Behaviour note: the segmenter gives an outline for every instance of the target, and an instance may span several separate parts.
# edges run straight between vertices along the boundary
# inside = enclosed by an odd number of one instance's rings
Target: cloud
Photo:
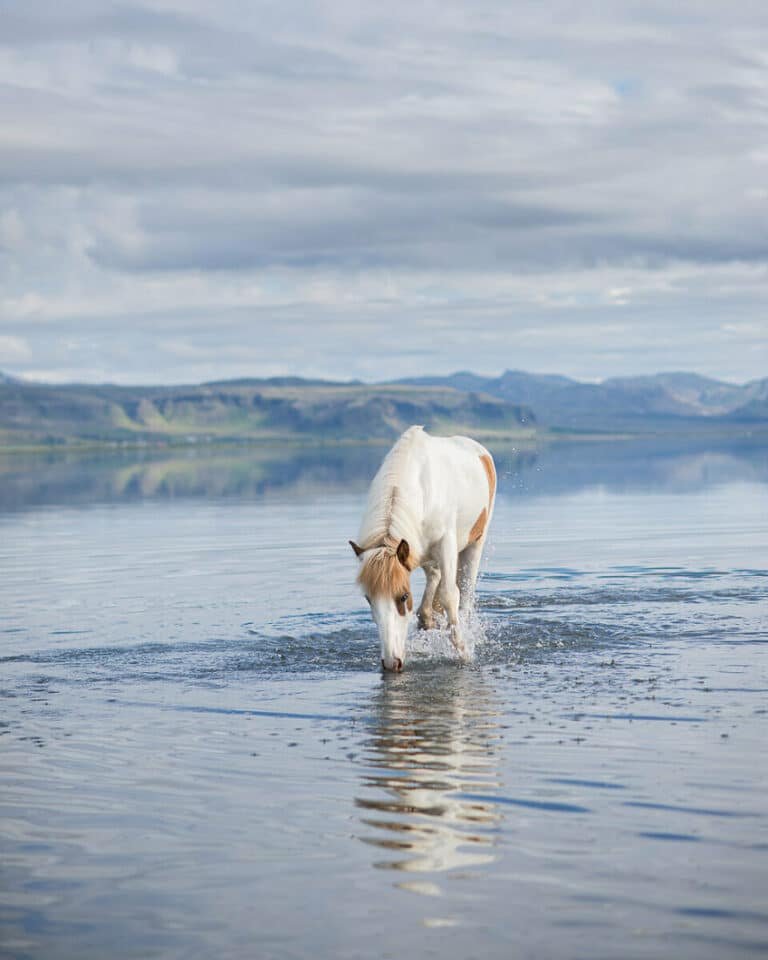
[[[0,362],[4,364],[10,364],[29,359],[31,355],[28,343],[22,337],[14,336],[0,335]]]
[[[144,3],[73,0],[57,11],[41,0],[4,8],[0,66],[0,333],[28,340],[31,355],[6,361],[13,371],[106,371],[116,379],[191,378],[203,354],[232,374],[278,367],[295,372],[397,375],[406,366],[536,367],[592,376],[695,364],[704,372],[747,378],[764,372],[766,352],[755,347],[754,331],[768,335],[764,311],[768,284],[768,155],[763,134],[768,84],[768,11],[745,0],[667,4],[555,4],[522,8],[493,0],[377,4],[347,0],[248,4],[235,0],[148,0]],[[187,343],[187,352],[157,349],[159,343]],[[269,341],[271,357],[259,360],[259,344]],[[336,321],[353,312],[355,331]],[[603,315],[624,312],[619,328]],[[459,345],[462,333],[478,346]]]

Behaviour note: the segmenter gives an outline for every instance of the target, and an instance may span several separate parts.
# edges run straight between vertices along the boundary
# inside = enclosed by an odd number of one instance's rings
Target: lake
[[[354,584],[355,560],[346,540],[355,537],[369,481],[385,451],[380,448],[225,447],[0,457],[0,955],[17,958],[454,958],[727,958],[768,953],[768,452],[747,438],[727,444],[615,441],[495,449],[500,490],[472,624],[473,661],[461,667],[441,632],[413,636],[404,674],[382,677],[374,627]]]

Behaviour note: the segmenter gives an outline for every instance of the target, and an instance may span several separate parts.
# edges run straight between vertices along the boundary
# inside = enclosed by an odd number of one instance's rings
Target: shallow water
[[[22,958],[456,957],[715,958],[764,954],[768,949],[768,765],[764,759],[768,706],[768,463],[764,449],[744,441],[719,448],[606,442],[496,452],[501,481],[473,631],[474,662],[460,667],[442,633],[414,636],[405,673],[381,677],[374,629],[354,587],[354,559],[345,541],[355,535],[367,485],[383,451],[329,448],[73,457],[5,457],[0,463],[0,954]]]

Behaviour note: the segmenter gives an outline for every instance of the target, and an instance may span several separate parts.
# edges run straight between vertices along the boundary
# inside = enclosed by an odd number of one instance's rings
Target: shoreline
[[[149,439],[62,439],[49,442],[0,442],[0,456],[20,454],[73,454],[103,451],[108,452],[138,451],[149,452],[192,450],[228,451],[235,448],[304,447],[315,449],[358,447],[389,447],[396,438],[315,437],[292,434],[274,434],[255,437],[196,436],[192,438],[160,437]],[[593,431],[550,428],[512,433],[456,428],[482,442],[504,447],[514,444],[532,448],[539,446],[563,443],[658,441],[706,441],[715,442],[768,440],[768,425],[760,423],[753,426],[744,424],[733,430],[725,430],[719,425],[715,428],[625,431]]]

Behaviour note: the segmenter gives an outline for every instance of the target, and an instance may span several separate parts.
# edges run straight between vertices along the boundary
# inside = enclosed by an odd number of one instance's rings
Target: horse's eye
[[[410,595],[406,592],[399,598],[401,603],[405,604],[408,600],[409,596]]]

